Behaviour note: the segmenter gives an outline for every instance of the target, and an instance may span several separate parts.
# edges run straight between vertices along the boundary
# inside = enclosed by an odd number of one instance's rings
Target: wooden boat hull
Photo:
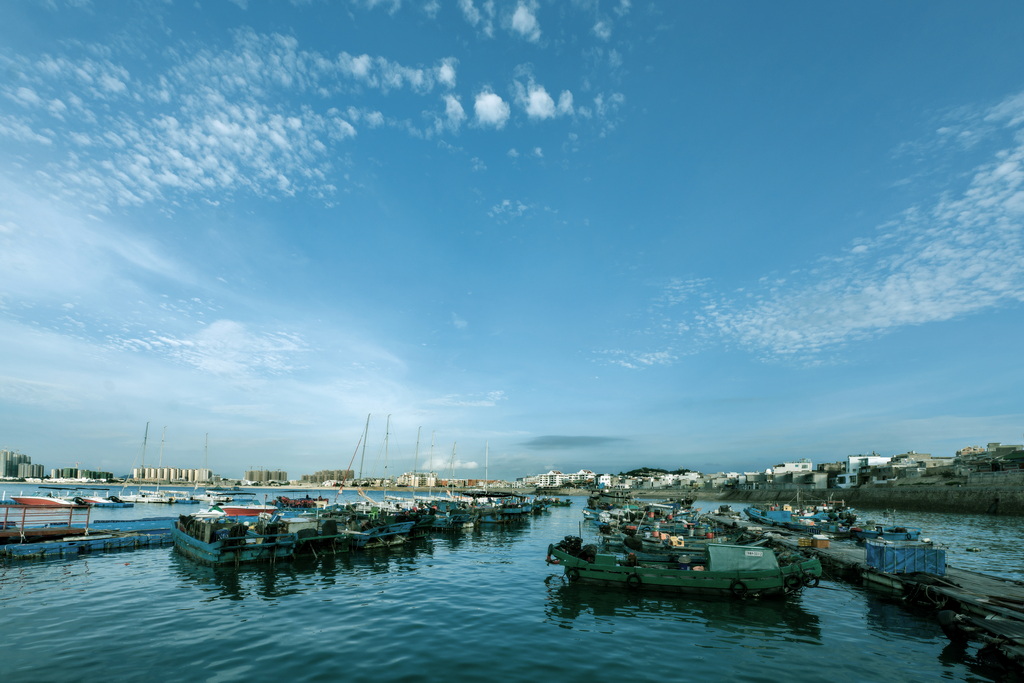
[[[816,585],[822,573],[820,561],[815,557],[793,564],[762,569],[738,569],[697,571],[663,563],[631,566],[619,561],[615,555],[596,553],[591,560],[576,556],[552,544],[549,548],[548,561],[563,566],[565,575],[569,581],[630,588],[636,590],[647,590],[716,597],[744,598],[749,597],[782,597],[806,586]],[[744,548],[743,552],[756,554],[773,552],[763,548]]]
[[[353,544],[358,548],[366,549],[396,545],[408,542],[408,535],[415,524],[415,520],[380,525],[362,530],[358,534],[353,536]]]
[[[208,542],[185,533],[180,522],[170,530],[176,551],[192,560],[204,565],[213,566],[233,565],[243,563],[270,562],[291,557],[296,543],[295,534],[286,534],[273,537],[258,535],[240,535],[219,539],[215,536]]]

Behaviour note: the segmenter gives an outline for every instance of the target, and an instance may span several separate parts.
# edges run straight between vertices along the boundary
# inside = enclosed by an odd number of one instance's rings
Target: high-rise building
[[[21,464],[31,464],[31,458],[18,452],[5,449],[0,452],[0,476],[7,477],[19,477],[18,469]]]
[[[16,477],[21,478],[41,478],[45,475],[43,464],[37,464],[23,463],[18,465]]]
[[[262,483],[274,481],[288,481],[287,472],[283,471],[262,470],[250,470],[245,472],[244,479],[250,481],[258,483]]]

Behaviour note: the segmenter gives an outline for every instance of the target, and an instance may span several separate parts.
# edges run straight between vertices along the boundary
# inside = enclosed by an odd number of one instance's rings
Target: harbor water
[[[555,508],[512,527],[486,528],[432,537],[401,548],[266,565],[215,569],[198,566],[166,547],[32,562],[8,560],[0,564],[0,609],[3,644],[0,677],[6,682],[39,681],[308,681],[607,681],[989,681],[1020,680],[970,647],[950,645],[931,613],[905,607],[898,599],[835,580],[782,601],[695,599],[565,583],[560,567],[544,564],[547,545],[569,535],[593,535],[582,523],[583,498],[575,498],[572,508]],[[949,564],[1021,580],[1019,541],[1024,535],[1024,519],[915,513],[898,516],[899,524],[924,527],[926,536],[946,545]],[[94,510],[94,519],[135,518],[188,512],[181,506],[138,505],[130,509]],[[885,511],[862,511],[864,515],[882,520]],[[718,503],[697,503],[709,511]]]

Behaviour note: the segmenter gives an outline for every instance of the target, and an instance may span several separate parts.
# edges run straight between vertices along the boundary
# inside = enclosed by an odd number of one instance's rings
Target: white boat
[[[196,502],[188,492],[177,490],[161,490],[157,484],[154,488],[150,489],[139,488],[135,494],[121,492],[120,499],[125,502],[136,503],[171,504],[178,503],[189,503]],[[142,450],[142,467],[145,468],[145,455],[148,438],[149,423],[147,423]],[[160,460],[161,466],[164,444],[164,435],[161,437]]]
[[[198,502],[192,494],[187,491],[179,490],[162,490],[159,492],[170,498],[171,502],[180,504],[187,503],[196,503]]]
[[[171,504],[176,502],[176,498],[170,495],[166,492],[158,489],[139,489],[135,494],[123,494],[119,497],[125,502],[138,503],[148,503]]]
[[[198,502],[214,504],[229,503],[233,501],[232,497],[228,495],[214,492],[206,491],[205,493],[193,494],[192,499]]]
[[[83,504],[98,507],[133,507],[135,503],[123,501],[116,496],[105,497],[105,496],[93,494],[88,494],[74,497],[74,501],[79,504]]]

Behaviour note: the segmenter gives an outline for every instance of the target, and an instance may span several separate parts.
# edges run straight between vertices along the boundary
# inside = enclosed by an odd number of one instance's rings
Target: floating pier
[[[868,541],[874,547],[860,547],[849,541],[820,540],[807,545],[810,537],[778,527],[764,527],[735,516],[727,516],[720,513],[709,516],[722,527],[742,528],[752,534],[770,535],[771,544],[817,556],[829,575],[901,596],[905,603],[933,610],[944,633],[954,642],[964,643],[976,641],[999,653],[1017,667],[1024,667],[1024,582],[956,568],[945,564],[945,554],[940,547],[920,542]],[[889,554],[898,554],[903,548],[907,555],[891,563]]]
[[[172,518],[152,518],[141,520],[107,521],[90,522],[91,506],[37,506],[12,505],[0,507],[0,557],[15,559],[44,559],[74,556],[90,552],[163,546],[171,544],[170,531]]]

